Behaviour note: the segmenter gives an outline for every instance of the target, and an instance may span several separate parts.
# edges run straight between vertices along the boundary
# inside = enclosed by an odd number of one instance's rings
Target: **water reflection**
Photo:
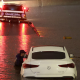
[[[0,23],[0,80],[4,80],[2,79],[6,80],[10,80],[11,78],[11,76],[7,75],[10,73],[8,72],[10,68],[9,64],[7,64],[8,62],[7,56],[5,51],[6,49],[6,45],[5,40],[6,42],[6,37],[5,36],[1,36],[2,34],[2,30],[3,32],[2,27],[2,23]]]
[[[13,71],[13,67],[12,66],[14,65],[11,65],[10,59],[9,59],[11,55],[7,52],[7,48],[9,52],[10,47],[7,45],[8,40],[7,37],[8,36],[2,36],[4,32],[4,25],[3,27],[4,23],[0,22],[0,80],[11,80],[12,71]],[[10,43],[10,42],[9,41],[9,43]],[[15,73],[13,73],[13,74],[14,74]]]
[[[29,45],[28,45],[30,37],[27,35],[25,35],[25,34],[27,30],[27,24],[23,23],[20,25],[20,32],[21,36],[19,37],[20,45],[20,51],[22,49],[26,51],[27,52]]]
[[[26,34],[25,33],[25,24],[23,22],[22,27],[22,35]]]
[[[28,27],[27,29],[28,25],[24,23],[21,23],[20,26],[20,35],[23,35],[21,36],[26,35],[27,30],[28,32]]]
[[[28,52],[32,44],[31,39],[33,38],[31,38],[33,35],[34,34],[37,36],[32,29],[33,28],[30,28],[27,24],[23,23],[18,24],[20,25],[16,24],[13,26],[13,24],[8,25],[10,24],[8,23],[0,22],[0,80],[26,80],[26,79],[21,78],[23,79],[21,79],[20,74],[15,71],[14,66],[14,62],[13,62],[17,53],[18,53],[18,51],[22,49],[26,51],[28,55]]]
[[[0,21],[0,37],[2,34],[2,23]]]
[[[21,35],[20,45],[21,49],[25,49],[24,50],[28,47],[27,42],[28,44],[28,36],[23,35],[22,37]]]

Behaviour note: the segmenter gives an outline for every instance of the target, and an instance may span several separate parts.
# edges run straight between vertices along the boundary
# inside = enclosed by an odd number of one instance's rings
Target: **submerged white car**
[[[73,80],[77,78],[77,72],[75,63],[70,58],[67,51],[65,47],[51,46],[39,46],[37,47],[31,47],[28,57],[23,63],[21,69],[21,73],[20,71],[21,76],[25,77],[29,77],[44,78],[58,78],[69,79]]]

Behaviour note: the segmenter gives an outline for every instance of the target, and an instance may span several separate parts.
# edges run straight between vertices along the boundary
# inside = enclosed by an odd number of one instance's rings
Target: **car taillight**
[[[0,6],[0,11],[2,8],[2,6]]]
[[[71,68],[74,68],[76,66],[72,63],[68,64],[59,65],[59,67],[64,67],[69,68],[67,67]]]
[[[39,66],[40,65],[36,65],[28,64],[23,64],[23,68],[34,68]]]
[[[2,9],[0,6],[0,11]]]
[[[24,9],[22,10],[28,12],[29,10],[29,8],[27,7],[21,7]]]
[[[26,10],[26,7],[24,7],[24,10]]]

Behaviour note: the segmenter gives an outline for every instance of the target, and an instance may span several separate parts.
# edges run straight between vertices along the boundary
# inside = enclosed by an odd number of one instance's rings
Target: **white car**
[[[25,77],[29,77],[44,78],[63,78],[68,79],[68,78],[72,80],[76,79],[77,77],[77,72],[75,63],[70,58],[67,51],[65,47],[53,46],[39,46],[37,47],[31,47],[28,57],[23,63],[21,69],[21,73],[20,71],[21,76]]]

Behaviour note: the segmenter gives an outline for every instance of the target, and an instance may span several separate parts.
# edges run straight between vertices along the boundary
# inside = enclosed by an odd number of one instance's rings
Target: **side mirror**
[[[75,56],[72,54],[70,54],[70,58],[73,58]]]

